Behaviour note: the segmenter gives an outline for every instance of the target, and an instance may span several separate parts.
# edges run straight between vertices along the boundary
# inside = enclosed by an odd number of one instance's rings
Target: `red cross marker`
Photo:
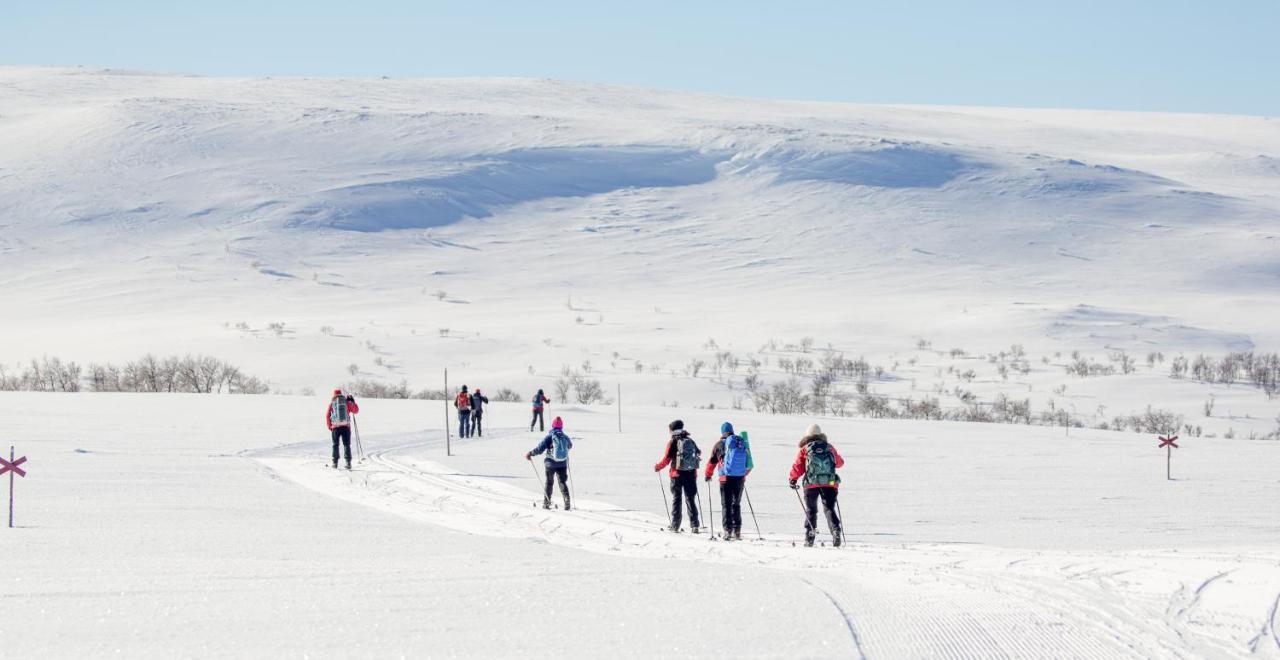
[[[24,456],[15,460],[14,455],[14,447],[11,445],[10,457],[7,461],[0,457],[0,476],[7,472],[10,476],[9,499],[9,528],[13,528],[13,506],[14,484],[14,475],[25,477],[27,472],[20,467],[28,459]]]
[[[25,456],[10,462],[0,457],[0,476],[12,470],[17,476],[24,477],[26,476],[26,471],[19,467],[28,460]]]
[[[1158,448],[1166,448],[1166,479],[1171,481],[1171,459],[1172,449],[1180,447],[1176,442],[1179,436],[1171,435],[1167,437],[1163,436],[1158,436],[1159,443]]]

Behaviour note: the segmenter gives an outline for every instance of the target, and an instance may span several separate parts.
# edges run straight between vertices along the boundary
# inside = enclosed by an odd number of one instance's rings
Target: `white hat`
[[[823,432],[818,424],[811,424],[806,431],[806,437],[821,435]]]

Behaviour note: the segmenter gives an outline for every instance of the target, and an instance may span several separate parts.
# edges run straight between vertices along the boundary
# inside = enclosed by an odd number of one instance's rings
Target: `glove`
[[[347,402],[352,403],[356,402],[355,401],[355,397],[349,394],[346,398]]]
[[[655,464],[654,469],[655,472],[659,472],[662,468],[661,464]]]
[[[711,477],[709,476],[705,476],[704,479],[705,482],[709,482],[711,479]]]
[[[527,452],[525,456],[526,458],[526,460],[531,461],[532,455],[532,453],[531,452]]]
[[[790,488],[798,490],[799,487],[796,479],[790,479],[789,482]]]

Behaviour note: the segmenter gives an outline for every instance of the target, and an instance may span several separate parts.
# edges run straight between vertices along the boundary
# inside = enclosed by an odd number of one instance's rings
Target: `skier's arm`
[[[805,450],[801,448],[790,471],[789,478],[791,480],[797,480],[803,476],[805,471]]]
[[[661,470],[672,462],[672,455],[673,441],[669,441],[661,461],[655,465],[654,471],[656,472]]]
[[[706,465],[704,472],[704,479],[709,480],[713,473],[715,466],[720,462],[723,449],[723,439],[716,444]]]
[[[347,396],[348,411],[353,414],[359,413],[359,407],[356,402],[353,396]]]
[[[748,476],[754,467],[754,463],[748,438],[744,438],[744,448],[745,448],[747,457],[746,462],[746,469]]]
[[[532,455],[540,455],[549,449],[551,444],[550,435],[548,435],[529,453]]]
[[[836,468],[842,468],[844,464],[844,461],[834,446],[827,443],[834,457],[834,463]]]

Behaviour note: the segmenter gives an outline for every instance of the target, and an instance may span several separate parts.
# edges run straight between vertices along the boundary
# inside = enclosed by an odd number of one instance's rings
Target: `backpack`
[[[559,430],[553,430],[551,435],[552,437],[552,445],[549,454],[552,460],[559,462],[563,462],[567,460],[569,455],[569,437]]]
[[[469,410],[471,406],[471,400],[470,395],[464,392],[458,394],[455,400],[455,406],[460,410]]]
[[[839,478],[836,472],[835,459],[829,444],[824,441],[817,441],[809,444],[806,448],[805,475],[804,474],[805,485],[826,486],[834,486],[839,483]]]
[[[682,471],[697,470],[700,462],[700,451],[693,439],[687,435],[683,435],[676,440],[676,449],[675,466],[678,471]]]
[[[349,424],[349,413],[345,397],[337,397],[331,403],[329,418],[330,423],[335,426],[344,426]]]
[[[540,393],[533,396],[532,404],[534,409],[543,409],[543,401],[544,395]]]
[[[736,435],[732,435],[724,440],[724,458],[722,471],[725,476],[737,477],[746,476],[748,452],[745,439]]]

